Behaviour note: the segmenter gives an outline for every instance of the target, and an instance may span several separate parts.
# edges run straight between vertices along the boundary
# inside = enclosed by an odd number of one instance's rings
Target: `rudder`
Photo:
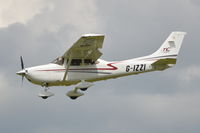
[[[152,54],[151,56],[155,57],[164,56],[177,56],[179,52],[181,46],[185,35],[186,35],[186,32],[172,32],[169,36],[157,51]]]

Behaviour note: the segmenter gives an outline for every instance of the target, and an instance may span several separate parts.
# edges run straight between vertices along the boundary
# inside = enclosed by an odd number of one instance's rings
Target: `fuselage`
[[[89,65],[70,66],[65,80],[63,80],[63,77],[67,68],[63,65],[60,65],[52,63],[47,64],[28,68],[25,69],[26,73],[25,77],[31,82],[35,84],[45,86],[45,85],[52,86],[61,86],[65,85],[66,86],[78,83],[79,82],[84,79],[84,80],[92,82],[96,81],[109,79],[114,78],[118,78],[118,77],[130,75],[142,73],[155,70],[151,64],[156,60],[148,60],[141,58],[135,58],[137,59],[133,59],[121,61],[116,61],[110,62],[99,59],[98,59],[96,63]]]
[[[64,53],[64,55],[57,58],[49,64],[32,67],[26,68],[25,69],[22,57],[20,57],[21,65],[21,71],[17,72],[18,75],[22,76],[22,82],[24,77],[25,77],[31,82],[37,85],[42,85],[45,89],[37,95],[44,99],[45,99],[54,95],[52,92],[47,91],[49,86],[67,86],[71,85],[76,84],[74,89],[66,93],[71,99],[75,99],[85,94],[80,92],[77,90],[86,91],[89,87],[94,86],[92,82],[120,77],[137,74],[153,71],[161,71],[173,66],[176,64],[176,60],[184,37],[186,33],[184,32],[172,32],[159,49],[150,55],[132,59],[120,61],[106,61],[99,59],[103,53],[98,49],[101,49],[103,44],[104,35],[98,34],[88,34],[81,36],[81,38],[73,44],[71,48]]]

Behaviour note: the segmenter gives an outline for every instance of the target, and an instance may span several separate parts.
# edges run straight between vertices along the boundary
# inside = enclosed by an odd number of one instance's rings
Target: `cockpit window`
[[[75,66],[85,65],[89,65],[96,64],[94,63],[96,62],[91,59],[82,59],[84,60],[80,59],[73,59],[72,58],[71,63],[70,65]],[[60,65],[63,65],[64,63],[64,58],[62,57],[58,57],[58,58],[51,62],[52,63]],[[69,61],[68,58],[66,63]]]
[[[60,57],[58,57],[58,58],[51,62],[52,63],[60,65],[63,65],[64,63],[64,58]]]

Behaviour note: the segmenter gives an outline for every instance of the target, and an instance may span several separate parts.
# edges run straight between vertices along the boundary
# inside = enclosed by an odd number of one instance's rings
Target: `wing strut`
[[[64,82],[66,79],[67,73],[68,73],[71,62],[72,58],[71,60],[71,55],[67,63],[67,64],[66,68],[67,66],[63,79]]]

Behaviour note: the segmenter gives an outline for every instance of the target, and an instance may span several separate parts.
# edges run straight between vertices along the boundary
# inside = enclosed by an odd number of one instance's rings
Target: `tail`
[[[156,59],[154,63],[152,63],[153,68],[156,70],[164,70],[175,65],[176,64],[177,56],[178,54],[183,41],[184,37],[186,34],[185,32],[172,32],[166,40],[161,46],[158,50],[148,57],[155,59]]]
[[[186,32],[172,32],[166,40],[161,46],[158,50],[151,55],[153,57],[164,57],[177,56],[179,52],[181,46],[185,35],[186,35]]]

